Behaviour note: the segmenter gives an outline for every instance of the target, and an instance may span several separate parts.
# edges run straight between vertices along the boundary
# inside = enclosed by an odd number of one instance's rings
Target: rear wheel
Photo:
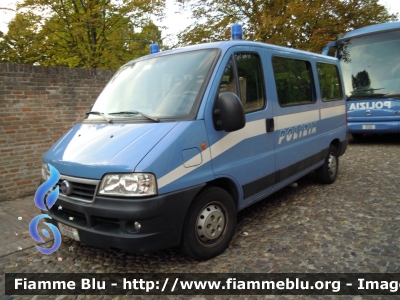
[[[339,163],[337,151],[336,147],[334,145],[330,145],[329,151],[324,163],[321,167],[316,170],[316,174],[317,180],[321,183],[329,184],[333,183],[336,179],[337,176]]]
[[[233,236],[236,224],[237,212],[236,207],[230,194],[221,188],[213,187],[208,187],[201,192],[195,199],[190,207],[185,220],[182,234],[182,238],[180,248],[182,252],[195,259],[200,260],[208,259],[220,254],[227,248]]]

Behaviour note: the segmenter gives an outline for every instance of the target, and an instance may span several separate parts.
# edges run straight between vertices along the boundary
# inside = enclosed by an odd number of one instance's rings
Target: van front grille
[[[100,181],[99,180],[85,179],[66,176],[61,175],[59,182],[57,184],[60,188],[59,199],[71,199],[86,202],[93,202],[97,189],[97,187]],[[68,181],[67,182],[70,187],[66,195],[61,187],[61,186],[64,181]]]

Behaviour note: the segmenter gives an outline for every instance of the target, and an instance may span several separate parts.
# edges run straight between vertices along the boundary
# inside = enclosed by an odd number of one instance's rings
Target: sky
[[[170,36],[170,38],[167,38],[166,42],[171,41],[173,44],[174,37],[177,33],[185,28],[191,24],[192,20],[191,20],[188,12],[185,13],[181,6],[177,5],[175,0],[166,0],[166,17],[160,25],[166,26],[167,28],[163,33],[163,37]],[[0,31],[7,32],[7,23],[13,18],[14,14],[13,10],[8,10],[0,9]],[[379,0],[380,3],[386,6],[390,13],[397,13],[400,17],[400,0]],[[14,9],[16,2],[23,0],[0,0],[0,8],[7,8]]]

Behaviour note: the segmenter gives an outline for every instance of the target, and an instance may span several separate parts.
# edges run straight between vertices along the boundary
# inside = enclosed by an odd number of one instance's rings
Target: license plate
[[[79,234],[77,229],[71,227],[61,223],[58,223],[59,231],[60,229],[61,234],[70,238],[77,241],[81,241],[80,240]]]
[[[375,125],[362,125],[362,129],[375,129]]]

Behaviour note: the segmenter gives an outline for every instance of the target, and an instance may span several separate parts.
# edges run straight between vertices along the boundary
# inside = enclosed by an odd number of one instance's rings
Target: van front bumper
[[[50,222],[57,226],[61,223],[78,230],[79,240],[83,243],[88,245],[106,249],[117,249],[131,253],[148,253],[167,248],[179,246],[183,224],[187,211],[192,201],[205,184],[197,186],[166,194],[143,198],[129,198],[96,196],[92,203],[85,203],[74,200],[64,200],[59,198],[49,211],[42,212],[51,216]],[[140,223],[140,229],[135,228],[135,222]]]

